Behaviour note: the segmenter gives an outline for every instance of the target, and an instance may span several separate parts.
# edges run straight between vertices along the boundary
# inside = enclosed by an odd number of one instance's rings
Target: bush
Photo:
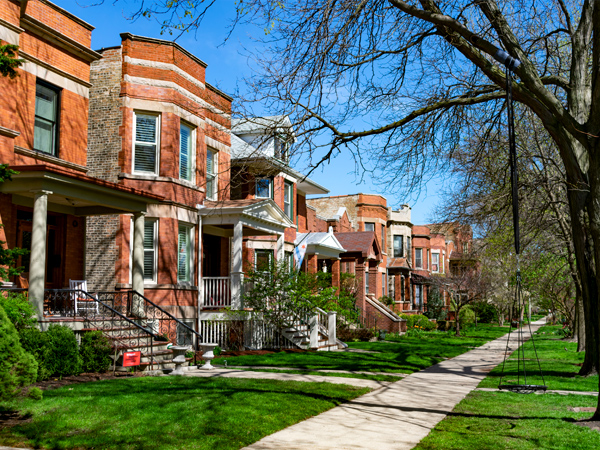
[[[55,325],[51,325],[46,333],[47,340],[47,350],[48,348],[47,358],[45,362],[51,376],[57,376],[59,377],[73,375],[78,375],[81,371],[81,358],[79,354],[76,337],[72,329],[65,326]]]
[[[380,302],[387,306],[392,306],[396,303],[395,302],[394,298],[390,296],[384,295],[378,299],[379,301]]]
[[[0,295],[0,304],[4,309],[9,319],[18,331],[23,330],[21,329],[34,327],[37,323],[36,312],[33,306],[24,294],[7,292],[7,296]]]
[[[461,328],[463,328],[475,322],[475,313],[472,308],[468,305],[461,308],[459,315],[459,323]]]
[[[113,348],[109,339],[100,331],[93,331],[83,334],[79,351],[81,358],[83,372],[106,372],[113,361],[111,355],[113,352]]]
[[[407,329],[414,328],[418,328],[426,331],[430,331],[436,329],[436,324],[430,321],[426,316],[422,315],[409,315],[406,317],[407,321]]]
[[[427,306],[427,311],[424,312],[424,315],[430,319],[445,320],[447,316],[446,306],[443,297],[438,288],[433,288],[430,292],[427,301],[426,308]]]
[[[337,338],[344,342],[353,342],[360,341],[365,342],[370,340],[374,337],[378,335],[377,331],[375,329],[363,328],[352,329],[348,327],[344,327],[337,330]]]
[[[36,328],[26,328],[19,331],[19,336],[22,347],[29,353],[33,355],[38,364],[37,381],[41,381],[49,379],[52,374],[46,364],[49,357],[48,354],[48,342],[47,335]]]
[[[2,306],[0,306],[0,400],[6,400],[12,397],[19,392],[21,388],[33,383],[36,379],[37,373],[37,364],[33,356],[25,351],[20,343],[18,332],[8,317]]]
[[[479,322],[484,323],[493,323],[497,322],[498,318],[498,313],[497,309],[493,304],[487,303],[482,303],[475,304],[474,307],[477,315],[479,319]]]
[[[31,398],[35,400],[42,400],[43,396],[43,392],[40,388],[36,387],[32,387],[31,390],[30,388],[27,395]]]

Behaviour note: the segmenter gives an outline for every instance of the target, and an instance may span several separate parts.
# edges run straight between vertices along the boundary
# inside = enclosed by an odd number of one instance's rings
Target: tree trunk
[[[455,311],[455,327],[456,333],[455,331],[455,336],[460,337],[460,325],[459,318],[460,310],[462,307],[463,306],[459,306],[457,302],[457,305]]]
[[[576,316],[575,321],[577,342],[578,344],[577,349],[578,353],[586,350],[585,327],[585,319],[583,309],[583,305],[580,288],[576,287],[576,297],[575,314]]]

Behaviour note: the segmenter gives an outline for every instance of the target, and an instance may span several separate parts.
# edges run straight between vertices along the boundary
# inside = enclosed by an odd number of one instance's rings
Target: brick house
[[[0,77],[2,96],[0,100],[0,160],[20,173],[0,186],[0,219],[3,225],[0,238],[10,247],[30,248],[31,253],[18,261],[25,271],[15,280],[21,287],[28,287],[29,297],[35,306],[43,328],[47,324],[43,317],[51,312],[44,309],[44,290],[68,287],[70,279],[83,279],[86,274],[86,265],[89,261],[86,250],[87,219],[112,214],[143,214],[149,205],[160,200],[160,196],[98,177],[90,168],[88,156],[88,109],[91,92],[90,65],[99,60],[102,55],[90,49],[92,26],[50,2],[39,0],[22,1],[2,0],[0,4],[0,38],[3,44],[13,44],[19,46],[19,55],[24,61],[15,78]]]

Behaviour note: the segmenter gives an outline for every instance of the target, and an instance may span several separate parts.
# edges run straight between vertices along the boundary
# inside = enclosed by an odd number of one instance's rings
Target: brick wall
[[[113,290],[117,281],[116,273],[115,269],[119,253],[116,243],[116,238],[119,227],[119,216],[114,215],[112,216],[95,216],[87,217],[86,222],[86,257],[85,272],[89,290]]]

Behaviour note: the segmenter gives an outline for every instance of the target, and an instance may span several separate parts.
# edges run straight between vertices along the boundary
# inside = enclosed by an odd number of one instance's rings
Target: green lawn
[[[565,450],[584,449],[595,450],[600,448],[600,433],[575,424],[574,421],[589,418],[592,412],[571,412],[568,407],[589,407],[596,406],[597,398],[592,396],[576,395],[561,396],[556,394],[530,395],[502,392],[489,392],[473,391],[454,410],[452,414],[445,418],[415,449],[420,450],[443,450],[447,449],[476,450],[519,450],[558,449]]]
[[[598,391],[598,375],[582,377],[577,374],[584,359],[584,353],[576,353],[577,343],[563,341],[557,333],[562,327],[548,325],[540,328],[534,336],[534,341],[543,375],[544,381],[540,376],[531,339],[524,345],[525,350],[527,377],[527,384],[546,384],[550,390]],[[517,383],[517,354],[515,351],[504,367],[505,374],[501,384]],[[499,383],[503,365],[498,365],[480,385],[480,387],[497,387]],[[523,377],[520,381],[523,385]]]
[[[238,379],[178,377],[148,377],[122,380],[112,380],[68,386],[60,389],[45,391],[43,400],[18,399],[10,403],[0,404],[0,410],[18,410],[33,417],[31,423],[0,430],[0,445],[58,449],[161,449],[239,449],[281,429],[308,418],[368,392],[368,389],[328,383],[309,383]]]
[[[263,355],[249,355],[234,357],[226,357],[214,360],[212,364],[223,365],[226,359],[229,366],[258,366],[285,367],[301,369],[309,369],[410,373],[421,370],[448,358],[454,357],[481,345],[504,334],[508,331],[508,327],[500,327],[488,325],[479,325],[458,338],[449,333],[443,332],[435,332],[423,333],[418,337],[412,337],[402,336],[394,338],[394,342],[354,342],[348,343],[350,348],[372,351],[377,353],[328,352],[285,353],[281,352]]]
[[[600,448],[600,433],[577,425],[573,421],[591,418],[592,412],[573,412],[568,408],[583,407],[596,407],[598,400],[596,396],[578,395],[562,395],[547,393],[540,395],[526,395],[501,391],[491,392],[473,391],[415,448],[422,450],[468,449],[595,449]],[[580,377],[576,375],[584,355],[576,352],[576,344],[563,341],[556,333],[560,326],[546,326],[541,328],[534,337],[546,384],[549,389],[580,391],[598,391],[598,376]],[[480,387],[494,388],[498,386],[501,369],[500,365],[481,383]],[[516,380],[515,353],[507,363],[503,384]],[[527,384],[542,384],[541,378],[532,370],[527,379]],[[525,346],[526,357],[534,357],[533,346],[530,340]],[[535,360],[527,362],[535,368]]]

